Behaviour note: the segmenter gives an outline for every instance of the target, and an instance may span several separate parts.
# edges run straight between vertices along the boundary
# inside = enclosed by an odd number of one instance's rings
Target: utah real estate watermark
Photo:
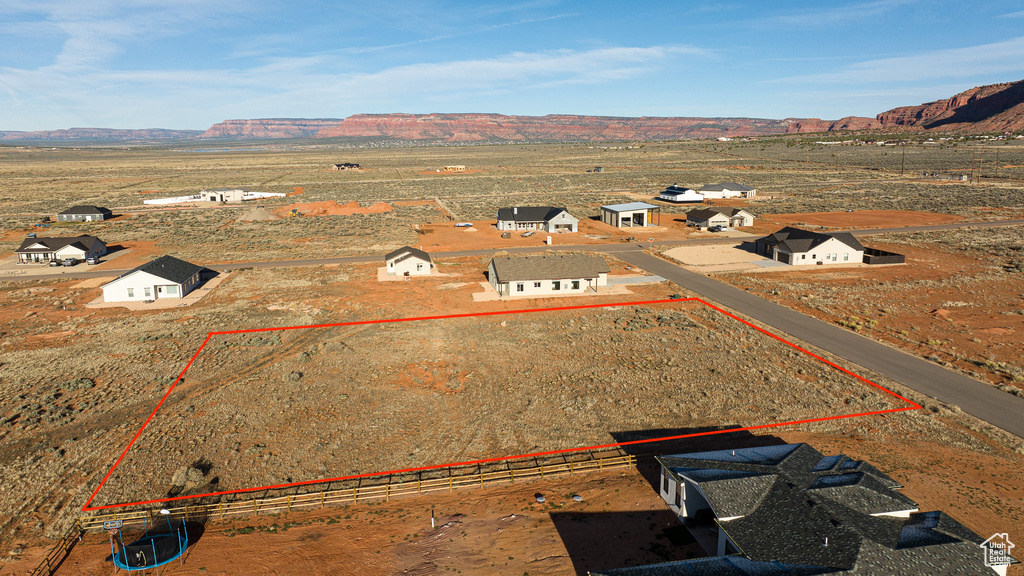
[[[985,565],[990,567],[1001,566],[1007,566],[1015,562],[1011,556],[1011,551],[1015,546],[1010,540],[1007,533],[996,533],[979,545],[984,551],[984,559]]]

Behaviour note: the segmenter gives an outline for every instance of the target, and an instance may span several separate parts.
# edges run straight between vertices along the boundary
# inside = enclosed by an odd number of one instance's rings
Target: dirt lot
[[[681,307],[673,313],[629,309],[501,322],[465,321],[344,333],[290,333],[277,342],[228,340],[190,376],[134,454],[137,477],[119,477],[101,497],[113,501],[141,494],[194,493],[213,483],[236,486],[267,479],[320,477],[326,470],[360,471],[553,445],[576,446],[632,433],[769,421],[788,416],[891,406],[891,401],[791,356],[749,329],[723,325],[706,311]],[[323,171],[337,156],[334,150],[280,150],[206,154],[189,151],[0,149],[0,248],[9,255],[40,219],[75,204],[104,204],[122,216],[106,223],[51,225],[52,235],[96,234],[109,243],[131,248],[115,261],[126,266],[166,253],[202,263],[382,253],[406,244],[433,250],[539,244],[540,238],[502,240],[490,225],[497,208],[511,205],[562,205],[581,218],[581,233],[555,236],[556,244],[688,236],[679,207],[664,206],[660,230],[614,230],[590,219],[601,205],[651,198],[672,181],[694,188],[708,182],[735,181],[757,186],[761,195],[745,204],[771,225],[802,222],[830,227],[851,208],[862,226],[883,225],[891,215],[863,216],[870,210],[899,211],[899,223],[949,218],[994,219],[1024,215],[1024,188],[1021,184],[1024,147],[1000,147],[1000,179],[951,184],[899,179],[894,149],[816,145],[800,140],[752,143],[658,143],[614,150],[578,145],[479,146],[458,151],[475,173],[446,177],[416,172],[450,162],[451,149],[350,150],[363,171]],[[208,331],[466,312],[487,261],[470,259],[442,263],[442,276],[423,281],[373,283],[376,265],[240,272],[191,309],[131,313],[82,307],[100,293],[95,284],[63,280],[0,284],[0,407],[0,574],[23,573],[36,565],[50,538],[62,533]],[[857,270],[729,275],[730,281],[784,302],[1018,390],[1021,365],[1020,231],[885,237],[870,245],[905,253],[913,265]],[[555,505],[576,490],[604,511],[649,513],[652,495],[626,491],[631,484],[650,490],[628,476],[607,487],[555,483],[456,497],[467,507],[434,504],[467,533],[464,547],[431,548],[409,509],[427,510],[428,499],[411,499],[295,521],[306,524],[272,534],[262,518],[212,526],[181,573],[236,573],[255,560],[278,574],[311,573],[298,557],[311,545],[323,557],[371,574],[446,572],[507,573],[582,573],[578,559],[598,555],[575,547],[546,511],[536,515],[527,497],[550,489]],[[812,440],[819,448],[867,458],[900,481],[924,509],[945,509],[979,533],[1024,533],[1021,443],[948,407],[911,395],[927,410],[788,427],[776,433],[785,440]],[[220,185],[286,193],[301,188],[303,203],[363,211],[382,201],[393,210],[248,222],[239,220],[252,206],[143,210],[146,190],[177,196]],[[966,164],[972,145],[955,149],[905,149],[908,172]],[[110,572],[94,558],[102,543],[77,551],[67,573]],[[211,465],[197,485],[181,486],[175,474],[204,459]],[[678,287],[634,286],[635,299],[663,298]],[[435,197],[460,221],[480,222],[476,233],[452,229]],[[524,302],[473,303],[471,311],[514,310]],[[511,512],[529,517],[515,536],[499,522]],[[352,442],[360,434],[384,444],[380,451]],[[296,197],[266,201],[269,212],[289,206]],[[448,555],[437,570],[423,566],[430,557]],[[664,549],[649,544],[647,558],[660,558]],[[241,556],[229,556],[217,542],[229,542]],[[630,495],[619,506],[606,490]],[[294,457],[304,445],[317,459]]]
[[[942,224],[964,221],[964,217],[956,215],[930,212],[903,211],[859,210],[854,211],[784,214],[763,214],[757,224],[758,230],[768,228],[770,232],[784,226],[835,228],[844,229],[880,228]]]

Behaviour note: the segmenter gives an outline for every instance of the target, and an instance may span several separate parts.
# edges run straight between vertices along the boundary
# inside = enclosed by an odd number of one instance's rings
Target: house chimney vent
[[[517,207],[513,207],[513,214],[517,214]]]

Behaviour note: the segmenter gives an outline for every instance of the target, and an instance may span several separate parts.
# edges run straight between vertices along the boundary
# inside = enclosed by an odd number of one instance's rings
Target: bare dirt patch
[[[292,210],[296,210],[304,216],[348,216],[360,214],[379,214],[389,212],[393,210],[392,206],[383,202],[377,202],[365,207],[354,201],[341,205],[334,201],[323,201],[319,202],[292,204],[274,209],[273,212],[280,217],[287,217]]]

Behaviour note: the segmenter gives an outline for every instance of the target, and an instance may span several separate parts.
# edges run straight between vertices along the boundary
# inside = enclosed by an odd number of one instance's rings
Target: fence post
[[[326,493],[325,491],[321,491],[320,495],[321,495],[320,501],[321,505],[321,509],[325,507],[325,497]]]

